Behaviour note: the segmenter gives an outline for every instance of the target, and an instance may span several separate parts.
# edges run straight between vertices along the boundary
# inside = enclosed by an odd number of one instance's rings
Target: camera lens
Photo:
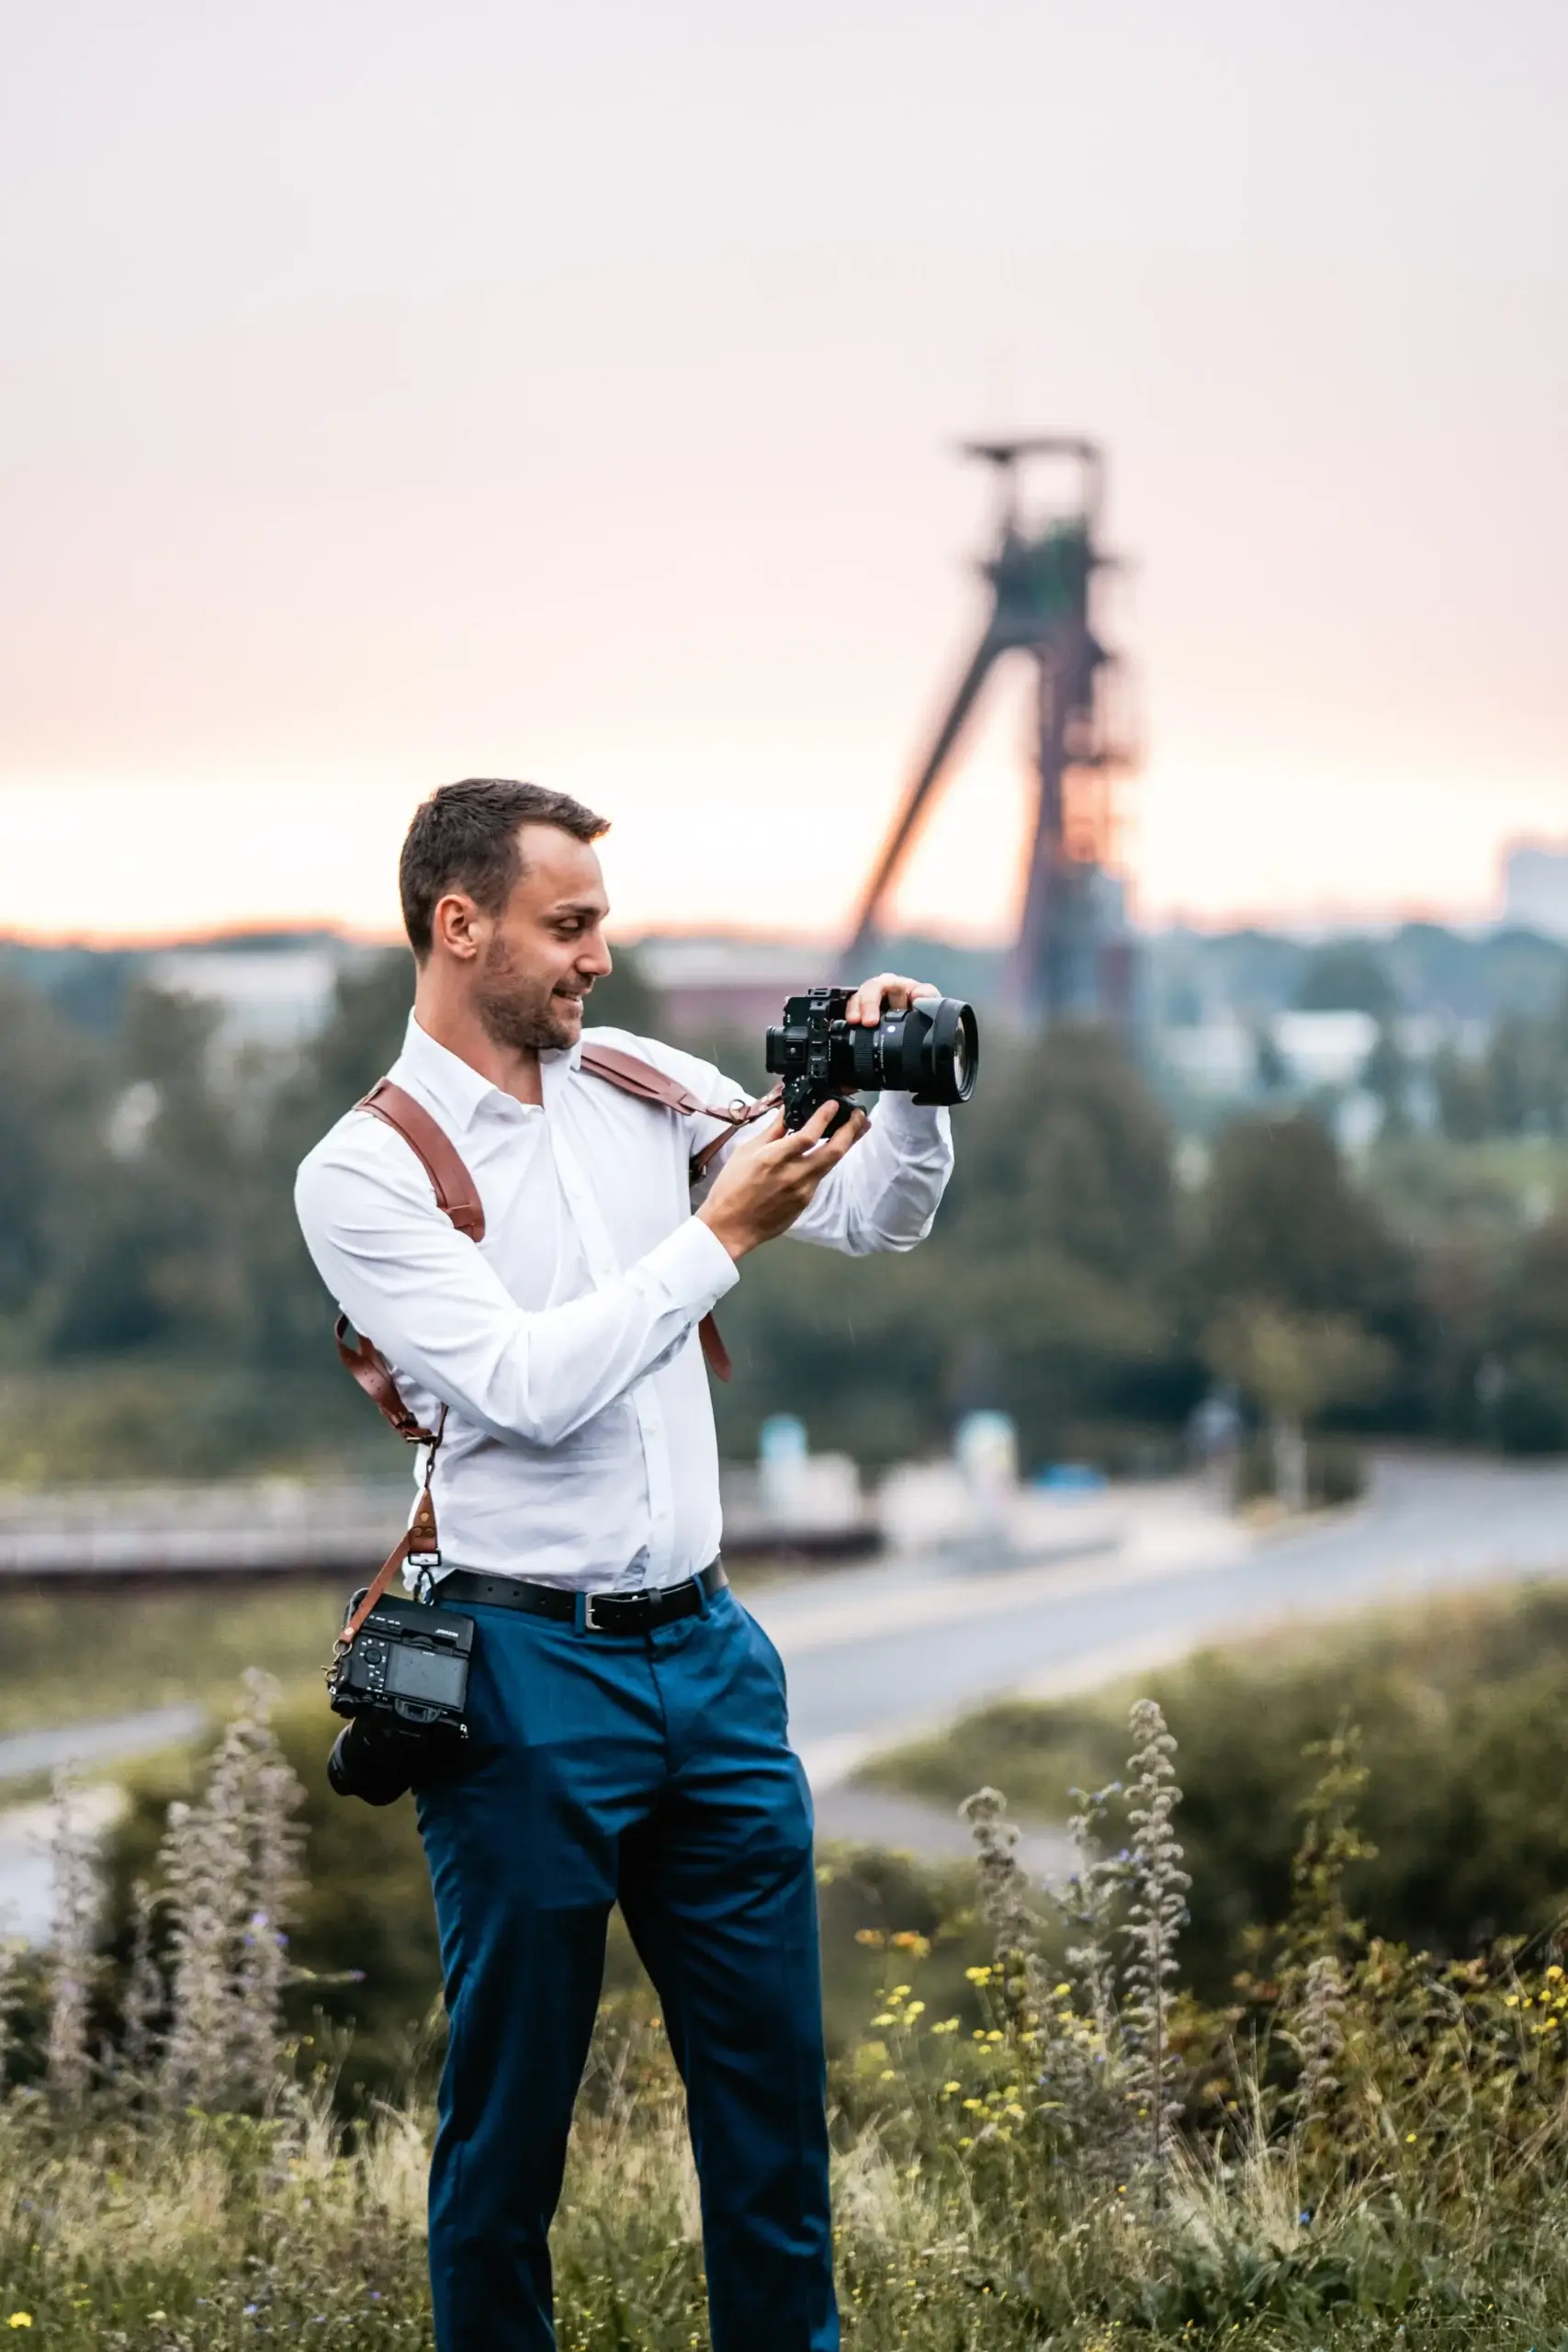
[[[978,1035],[974,1008],[959,1000],[945,998],[918,1001],[910,1009],[910,1020],[921,1015],[922,1028],[916,1100],[924,1103],[952,1105],[970,1099],[978,1072]]]

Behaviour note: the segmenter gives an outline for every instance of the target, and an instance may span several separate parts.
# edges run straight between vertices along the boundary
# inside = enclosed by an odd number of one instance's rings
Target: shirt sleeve
[[[435,1204],[425,1174],[407,1148],[366,1118],[335,1132],[303,1162],[296,1184],[296,1209],[308,1249],[322,1279],[357,1330],[369,1337],[392,1364],[497,1438],[547,1447],[558,1443],[632,1388],[735,1283],[739,1272],[718,1238],[696,1217],[687,1220],[610,1285],[558,1306],[531,1312],[516,1305],[477,1245],[459,1235]]]
[[[908,1094],[890,1091],[874,1098],[868,1132],[826,1178],[789,1235],[852,1255],[908,1251],[929,1235],[954,1163],[948,1109],[916,1104]],[[716,1070],[711,1072],[709,1100],[718,1102],[750,1099],[742,1089]],[[694,1142],[698,1148],[724,1131],[715,1121],[698,1122]],[[716,1155],[704,1187],[693,1198],[705,1198],[706,1187],[734,1145]]]

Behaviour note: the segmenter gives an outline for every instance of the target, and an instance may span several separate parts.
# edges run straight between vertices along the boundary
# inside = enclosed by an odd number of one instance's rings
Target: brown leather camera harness
[[[344,1652],[408,1559],[434,1563],[440,1556],[431,1481],[447,1413],[443,1404],[432,1428],[422,1425],[403,1401],[385,1357],[365,1333],[351,1339],[349,1318],[340,1314],[334,1326],[338,1353],[345,1368],[402,1440],[427,1448],[423,1483],[411,1522],[337,1637],[337,1652]],[[382,1078],[356,1107],[379,1119],[400,1136],[426,1169],[438,1207],[459,1232],[477,1244],[484,1238],[485,1219],[476,1183],[452,1143],[429,1111],[389,1078]],[[779,1088],[754,1103],[739,1102],[724,1109],[707,1105],[677,1080],[617,1047],[585,1046],[579,1063],[581,1072],[681,1117],[700,1116],[723,1122],[723,1131],[694,1156],[689,1179],[694,1186],[736,1130],[778,1107]],[[709,1369],[721,1380],[730,1377],[730,1361],[711,1311],[699,1323],[699,1338]]]

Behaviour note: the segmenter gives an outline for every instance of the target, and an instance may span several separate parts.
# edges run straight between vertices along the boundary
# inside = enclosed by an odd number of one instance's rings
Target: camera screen
[[[404,1647],[400,1644],[392,1646],[389,1665],[387,1687],[389,1695],[403,1696],[453,1708],[460,1707],[464,1695],[467,1661],[459,1657],[445,1656],[426,1650]]]

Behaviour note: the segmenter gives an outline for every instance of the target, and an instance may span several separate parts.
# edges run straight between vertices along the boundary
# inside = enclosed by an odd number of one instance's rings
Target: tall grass
[[[1174,1737],[1147,1701],[1134,1708],[1126,1785],[1078,1797],[1077,1875],[1050,1895],[1026,1882],[1002,1796],[985,1789],[967,1802],[992,1956],[971,1968],[982,2021],[931,2012],[933,1937],[897,1928],[861,1931],[886,1966],[878,2002],[832,2080],[840,2289],[849,2342],[874,2352],[1046,2346],[1079,2352],[1123,2346],[1560,2346],[1568,2330],[1568,1981],[1547,1946],[1445,1963],[1364,1937],[1345,1901],[1364,1771],[1348,1731],[1316,1755],[1287,1913],[1223,2008],[1198,2005],[1177,1976],[1187,1890]],[[355,2352],[430,2344],[422,2214],[429,2119],[417,2098],[386,2101],[349,2131],[333,2109],[331,2063],[282,2033],[288,1911],[300,1878],[293,1823],[299,1793],[271,1730],[269,1689],[254,1679],[195,1799],[169,1821],[156,1882],[141,1891],[129,1954],[112,1970],[95,1945],[89,1855],[62,1807],[62,1933],[46,1964],[7,1951],[0,1967],[0,2030],[8,2046],[0,2116],[0,2326],[38,2346],[206,2352],[288,2339]],[[630,1999],[606,2010],[581,2102],[556,2244],[560,2338],[566,2352],[689,2352],[705,2338],[699,2229],[678,2083],[656,2017]],[[1124,1848],[1103,1849],[1108,1820],[1131,1824]]]

